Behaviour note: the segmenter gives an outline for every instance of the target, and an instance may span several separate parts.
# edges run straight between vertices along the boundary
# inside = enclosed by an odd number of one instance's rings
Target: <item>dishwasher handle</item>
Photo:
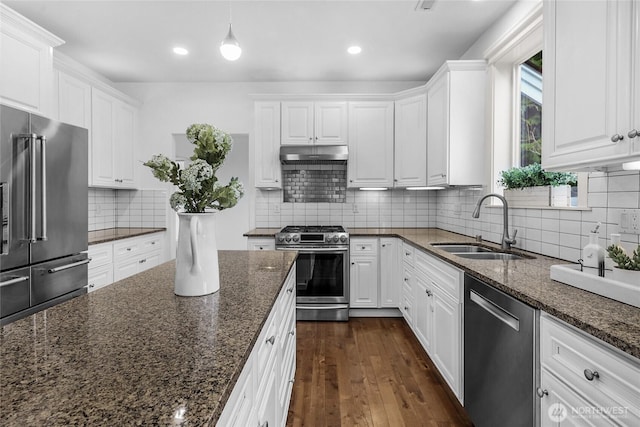
[[[519,319],[493,302],[489,300],[472,290],[469,290],[470,294],[470,300],[476,303],[480,307],[516,331],[520,330],[520,325]]]

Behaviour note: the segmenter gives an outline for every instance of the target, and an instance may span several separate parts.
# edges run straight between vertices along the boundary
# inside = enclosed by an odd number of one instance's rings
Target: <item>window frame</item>
[[[520,65],[538,52],[544,50],[542,1],[538,6],[532,9],[530,13],[508,31],[483,53],[488,65],[488,100],[487,105],[489,126],[487,128],[486,138],[491,155],[487,158],[486,171],[486,184],[489,191],[501,194],[504,190],[497,184],[501,171],[520,164]],[[578,173],[578,199],[577,206],[563,208],[555,207],[547,207],[551,209],[587,209],[587,173]],[[542,206],[534,208],[545,208]]]

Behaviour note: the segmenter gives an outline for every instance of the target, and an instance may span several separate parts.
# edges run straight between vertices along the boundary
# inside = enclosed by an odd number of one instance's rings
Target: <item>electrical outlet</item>
[[[281,210],[279,204],[275,204],[274,206],[273,204],[273,211],[275,214],[279,214]]]
[[[353,213],[357,213],[359,212],[358,207],[358,205],[357,204],[353,204],[352,211]]]
[[[627,234],[633,234],[640,235],[640,209],[626,209],[622,210],[620,220],[620,232]]]

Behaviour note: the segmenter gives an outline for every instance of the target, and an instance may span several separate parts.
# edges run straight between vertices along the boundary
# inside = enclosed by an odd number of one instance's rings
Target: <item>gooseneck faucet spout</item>
[[[501,195],[495,193],[491,193],[482,197],[477,203],[472,215],[473,218],[479,218],[480,210],[481,206],[485,199],[491,197],[495,197],[501,200],[503,204],[503,233],[501,243],[502,250],[503,249],[509,250],[516,242],[517,229],[514,229],[513,237],[509,237],[508,220],[508,204],[505,198]]]

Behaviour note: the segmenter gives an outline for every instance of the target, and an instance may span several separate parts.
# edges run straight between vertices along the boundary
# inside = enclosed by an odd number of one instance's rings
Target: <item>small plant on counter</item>
[[[640,244],[638,247],[633,253],[631,257],[626,254],[623,248],[617,245],[611,245],[606,249],[611,259],[616,263],[618,268],[625,270],[640,271]]]
[[[170,182],[180,189],[170,196],[170,205],[175,211],[190,213],[204,213],[206,209],[223,210],[235,206],[244,193],[243,188],[237,177],[232,177],[229,184],[225,186],[220,185],[216,176],[217,171],[223,163],[232,146],[232,139],[229,134],[209,124],[193,124],[187,129],[186,134],[188,140],[195,145],[194,152],[190,159],[192,163],[183,169],[176,163],[163,154],[155,155],[143,165],[151,168],[154,176],[164,182]]]
[[[568,185],[573,186],[577,184],[577,174],[568,172],[548,172],[543,169],[539,163],[534,163],[527,166],[511,168],[500,172],[501,177],[498,183],[506,189],[520,189],[528,187],[546,186],[548,185],[553,186]]]

